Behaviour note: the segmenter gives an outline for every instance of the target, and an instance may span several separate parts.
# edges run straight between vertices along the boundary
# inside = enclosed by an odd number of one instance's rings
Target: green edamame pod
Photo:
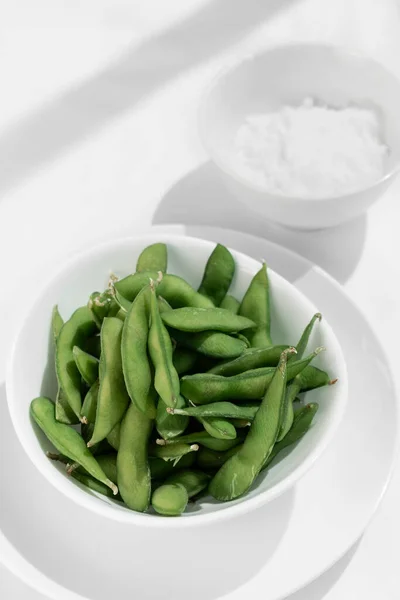
[[[76,470],[75,470],[70,473],[73,478],[82,484],[86,487],[93,491],[101,494],[105,496],[113,498],[114,494],[110,488],[85,473],[82,473]]]
[[[307,347],[309,340],[310,336],[315,325],[316,321],[321,321],[322,317],[321,313],[315,313],[312,318],[305,328],[297,345],[296,344],[297,356],[300,358],[302,358]]]
[[[107,441],[114,450],[119,450],[120,438],[121,423],[118,423],[110,432],[107,437]]]
[[[173,474],[166,479],[165,484],[181,484],[186,490],[189,498],[195,496],[207,487],[210,480],[210,476],[202,471],[193,469],[185,469]]]
[[[57,422],[55,418],[55,407],[52,401],[45,397],[38,397],[31,402],[31,413],[35,421],[43,431],[49,440],[61,454],[68,456],[72,461],[80,464],[93,477],[107,486],[113,491],[114,495],[118,494],[118,489],[116,485],[108,479],[96,460],[88,449],[83,439],[77,431],[67,425]]]
[[[235,376],[227,377],[207,373],[185,376],[181,380],[181,392],[183,396],[192,402],[199,405],[219,401],[229,400],[233,398],[237,401],[261,399],[272,380],[276,369],[269,367],[256,369]],[[318,349],[305,358],[298,361],[290,361],[287,368],[287,375],[288,381],[292,379],[306,368],[314,357],[321,351]]]
[[[219,331],[225,333],[234,333],[257,326],[254,322],[246,317],[235,315],[223,308],[201,308],[183,307],[185,308],[174,309],[163,313],[162,318],[163,322],[169,327],[186,332]]]
[[[210,493],[214,498],[224,501],[231,500],[242,495],[249,489],[271,453],[279,431],[282,417],[282,408],[286,387],[286,370],[288,353],[296,352],[292,347],[282,353],[279,363],[272,380],[241,449],[223,465],[210,482],[209,489]]]
[[[56,367],[58,383],[75,415],[79,418],[82,403],[81,396],[81,376],[74,359],[73,350],[74,346],[82,346],[87,338],[94,334],[98,328],[93,320],[91,312],[86,306],[77,309],[70,318],[62,327],[57,339],[56,348]]]
[[[297,396],[301,389],[301,373],[293,379],[287,386],[283,408],[281,428],[277,439],[278,443],[285,436],[292,426],[294,417],[293,402],[294,398]],[[297,345],[299,358],[302,358],[308,343],[309,338],[315,322],[321,319],[321,315],[317,312],[313,317],[305,329]]]
[[[130,402],[129,396],[125,386],[122,367],[121,345],[123,324],[120,320],[113,317],[106,317],[103,321],[101,332],[101,354],[99,370],[99,388],[95,424],[93,434],[91,439],[88,443],[88,447],[106,438],[114,427],[120,422]]]
[[[221,244],[217,244],[210,256],[205,267],[203,278],[199,288],[199,293],[211,299],[216,306],[219,306],[226,295],[232,281],[235,271],[235,262],[233,257],[227,248]]]
[[[99,365],[99,360],[78,347],[79,346],[73,346],[73,354],[76,365],[84,381],[90,386],[94,384],[98,377]]]
[[[99,381],[95,381],[88,391],[85,397],[82,405],[81,416],[83,422],[91,423],[95,422],[97,407],[99,387]]]
[[[156,512],[165,516],[178,516],[184,512],[188,502],[188,495],[186,490],[183,485],[177,484],[165,484],[157,488],[152,495],[152,506]]]
[[[205,430],[214,438],[223,440],[228,439],[235,439],[237,436],[236,430],[233,424],[227,420],[220,417],[197,417],[198,421],[202,424]]]
[[[53,337],[54,343],[56,343],[59,334],[63,325],[64,325],[64,321],[60,314],[60,313],[56,304],[53,308],[52,313],[51,326]]]
[[[295,415],[292,427],[283,439],[275,444],[271,453],[264,463],[262,469],[266,468],[281,451],[301,439],[310,428],[315,415],[319,407],[318,403],[309,403],[298,411]]]
[[[181,435],[186,429],[189,423],[189,417],[184,415],[172,416],[167,410],[168,408],[162,399],[160,398],[157,405],[156,424],[156,428],[160,436],[164,439],[170,439]],[[186,405],[184,398],[178,394],[176,407],[183,409]]]
[[[331,379],[328,373],[316,367],[310,365],[305,368],[302,374],[301,381],[301,392],[305,392],[327,385],[332,385],[336,383],[338,379]]]
[[[56,406],[55,411],[57,421],[70,425],[79,423],[79,420],[69,405],[68,400],[59,385],[58,388],[55,405]],[[54,306],[52,313],[51,326],[54,343],[56,344],[58,336],[64,323],[57,306]]]
[[[260,406],[259,402],[248,405],[237,405],[230,402],[216,402],[211,404],[181,408],[168,409],[168,412],[175,415],[186,415],[190,417],[202,418],[213,417],[231,418],[244,419],[251,422],[254,418]]]
[[[197,453],[191,452],[181,457],[176,465],[174,463],[172,460],[165,460],[161,458],[150,456],[148,458],[151,475],[152,480],[163,480],[170,475],[178,470],[185,468],[189,468],[193,466],[195,462],[195,457]]]
[[[214,470],[218,469],[232,456],[238,452],[241,448],[242,444],[233,447],[228,450],[224,451],[218,451],[214,450],[204,447],[200,448],[196,458],[197,458],[196,462],[198,466],[202,469],[209,470]]]
[[[138,410],[134,404],[131,402],[121,424],[121,428],[119,448],[117,456],[117,479],[119,483],[119,490],[122,498],[129,508],[142,512],[146,511],[149,505],[151,490],[151,482],[150,471],[148,463],[147,449],[148,441],[152,430],[153,422],[142,411]]]
[[[160,271],[164,273],[167,271],[168,256],[167,251],[167,246],[163,243],[156,243],[146,247],[141,253],[137,261],[136,270],[138,273],[152,271]]]
[[[241,356],[233,360],[222,363],[209,370],[210,373],[226,376],[233,376],[253,369],[265,367],[274,367],[278,364],[281,353],[290,346],[284,345],[276,345],[268,348],[249,348],[245,350]]]
[[[270,308],[269,283],[266,264],[264,263],[258,273],[254,276],[244,297],[240,306],[239,315],[247,317],[256,322],[257,328],[244,332],[251,342],[252,347],[267,347],[272,346],[270,331]]]
[[[207,331],[196,333],[186,333],[175,330],[171,330],[171,337],[184,346],[194,350],[199,353],[211,357],[224,359],[237,357],[241,355],[248,346],[244,341],[224,333],[211,331]]]
[[[155,371],[154,382],[154,386],[166,406],[175,407],[180,392],[179,377],[173,364],[173,351],[171,339],[167,330],[162,321],[159,310],[154,283],[153,280],[150,285],[150,306],[151,324],[148,339],[148,347],[150,355]]]
[[[160,448],[172,448],[172,446],[181,445],[195,444],[198,448],[197,444],[201,444],[203,446],[214,450],[221,451],[228,450],[233,447],[240,444],[244,440],[245,436],[242,432],[238,433],[236,439],[218,439],[212,436],[207,431],[200,431],[184,435],[177,438],[166,440],[157,440],[157,444],[160,444]]]
[[[166,461],[174,461],[174,465],[178,464],[182,457],[190,453],[198,451],[199,447],[197,444],[191,444],[180,442],[175,444],[167,445],[167,441],[161,440],[157,440],[157,444],[151,444],[149,447],[149,455],[155,457],[162,459]],[[165,445],[159,445],[161,441]],[[174,440],[170,440],[171,442]]]
[[[121,348],[123,372],[126,386],[130,397],[135,406],[150,418],[155,418],[156,414],[155,397],[150,362],[147,355],[147,349],[149,330],[150,300],[150,285],[147,285],[136,297],[127,314],[123,329]]]
[[[198,358],[198,354],[194,351],[179,346],[174,350],[173,357],[173,364],[178,374],[178,375],[182,375],[193,369],[195,365]]]
[[[96,459],[106,475],[109,479],[118,483],[117,466],[117,453],[109,453],[97,456]]]
[[[70,425],[74,425],[79,423],[79,419],[75,414],[70,406],[66,397],[62,389],[59,386],[57,393],[55,405],[55,413],[57,421],[64,424]]]
[[[228,310],[234,314],[238,314],[240,306],[240,302],[234,297],[231,295],[227,294],[223,300],[221,302],[219,306],[224,309]]]
[[[198,293],[183,279],[175,275],[165,274],[162,279],[157,288],[157,295],[161,296],[174,308],[178,308],[186,306],[201,307],[207,308],[213,306],[212,301],[204,296]],[[159,275],[157,272],[152,271],[145,273],[136,273],[114,283],[115,288],[127,301],[132,302],[143,288],[148,284],[150,279],[156,281]]]

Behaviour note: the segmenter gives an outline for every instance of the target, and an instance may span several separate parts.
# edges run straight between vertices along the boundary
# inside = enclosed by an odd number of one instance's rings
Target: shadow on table
[[[232,229],[264,238],[279,244],[300,254],[321,267],[342,283],[347,281],[355,269],[361,256],[367,231],[367,216],[363,215],[355,220],[333,228],[314,231],[298,231],[282,227],[269,221],[261,215],[255,213],[239,202],[225,186],[217,170],[211,162],[206,162],[179,181],[167,192],[158,205],[153,218],[153,225],[177,223],[196,226],[212,226]]]
[[[240,40],[252,29],[296,0],[210,0],[194,13],[138,46],[132,46],[111,64],[82,83],[77,84],[8,127],[0,138],[0,164],[1,170],[0,193],[18,184],[46,162],[53,160],[72,146],[133,106],[180,74],[202,62],[208,60]]]
[[[362,537],[352,547],[337,563],[312,583],[301,590],[287,597],[286,600],[322,600],[341,577],[351,562],[361,542]]]
[[[76,593],[93,600],[105,600],[111,598],[173,598],[177,600],[215,600],[243,585],[257,574],[272,557],[290,523],[295,495],[295,491],[290,491],[270,504],[235,521],[234,526],[230,520],[199,528],[168,530],[132,527],[98,516],[72,503],[47,482],[26,456],[15,434],[7,408],[4,386],[0,386],[0,469],[1,475],[0,498],[0,529],[22,556],[46,576]]]

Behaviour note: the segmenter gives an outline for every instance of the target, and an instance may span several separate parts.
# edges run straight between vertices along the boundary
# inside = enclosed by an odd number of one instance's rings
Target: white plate
[[[0,448],[1,494],[0,529],[21,556],[8,559],[9,566],[36,589],[57,600],[76,600],[80,597],[95,600],[136,597],[142,600],[173,597],[177,600],[214,600],[220,597],[280,600],[308,583],[336,562],[358,539],[376,510],[388,483],[395,455],[398,419],[394,387],[384,354],[379,342],[366,321],[336,282],[311,263],[267,241],[234,232],[202,227],[163,228],[159,231],[180,232],[221,242],[257,258],[265,257],[272,268],[294,283],[324,314],[336,332],[345,354],[349,371],[349,400],[347,412],[334,440],[319,462],[292,490],[263,508],[235,520],[193,531],[162,532],[128,527],[103,519],[76,506],[51,486],[31,464],[16,439],[4,401],[0,403]],[[42,494],[30,494],[28,490],[41,487]]]

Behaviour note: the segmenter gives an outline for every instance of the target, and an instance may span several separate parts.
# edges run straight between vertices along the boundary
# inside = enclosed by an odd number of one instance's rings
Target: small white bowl
[[[227,186],[249,208],[280,224],[297,229],[313,229],[334,226],[358,216],[382,195],[394,178],[400,167],[400,81],[376,61],[353,52],[332,46],[315,44],[294,44],[275,48],[245,59],[239,63],[224,70],[212,83],[201,103],[199,117],[199,130],[202,141],[211,158],[219,169]],[[285,105],[299,106],[309,96],[329,106],[344,106],[351,104],[377,108],[382,118],[384,140],[391,150],[384,176],[374,184],[347,195],[325,198],[302,198],[270,193],[245,176],[238,172],[234,144],[235,133],[248,115],[276,110]]]
[[[334,333],[324,319],[316,326],[309,347],[325,346],[327,350],[317,357],[314,364],[329,371],[332,377],[339,377],[338,384],[310,393],[307,400],[317,401],[320,405],[313,427],[284,460],[279,461],[260,477],[247,495],[230,503],[219,503],[210,499],[198,505],[190,505],[188,512],[175,519],[133,512],[117,502],[92,492],[65,474],[63,466],[47,459],[46,450],[54,451],[53,447],[31,418],[29,410],[31,399],[41,394],[55,398],[56,384],[54,369],[54,353],[50,329],[52,307],[57,303],[63,317],[68,318],[75,308],[86,303],[91,291],[104,289],[111,271],[123,277],[133,271],[139,253],[147,244],[162,241],[168,244],[169,272],[183,276],[195,287],[199,285],[205,264],[214,246],[211,242],[183,236],[154,235],[118,240],[97,247],[74,258],[59,271],[39,294],[36,300],[29,303],[27,313],[21,318],[21,327],[11,354],[6,382],[8,403],[13,423],[20,441],[32,462],[57,489],[79,504],[104,516],[118,521],[148,526],[172,527],[202,524],[245,513],[268,502],[291,487],[308,470],[330,441],[344,412],[347,396],[347,374],[342,352]],[[270,270],[272,309],[272,338],[279,343],[296,343],[304,327],[316,309],[294,286]],[[237,268],[231,292],[240,299],[260,266],[257,261],[233,250]]]

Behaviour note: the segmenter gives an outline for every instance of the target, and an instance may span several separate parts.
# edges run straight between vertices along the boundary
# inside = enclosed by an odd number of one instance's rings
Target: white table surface
[[[105,1],[15,0],[0,5],[0,268],[2,283],[0,287],[0,385],[4,377],[5,365],[18,317],[29,298],[29,293],[61,261],[83,247],[115,235],[123,236],[155,224],[178,222],[225,226],[270,238],[310,258],[338,279],[366,314],[384,342],[394,371],[400,327],[398,296],[400,269],[399,203],[400,179],[365,217],[332,231],[299,234],[286,232],[237,211],[229,211],[197,136],[196,115],[199,98],[208,80],[226,62],[261,47],[294,40],[336,42],[365,52],[379,59],[400,76],[400,10],[395,0],[173,0]],[[336,566],[291,600],[399,600],[400,578],[398,559],[400,552],[400,464],[378,513],[358,545]],[[0,566],[0,596],[12,600],[40,600],[40,596]]]

